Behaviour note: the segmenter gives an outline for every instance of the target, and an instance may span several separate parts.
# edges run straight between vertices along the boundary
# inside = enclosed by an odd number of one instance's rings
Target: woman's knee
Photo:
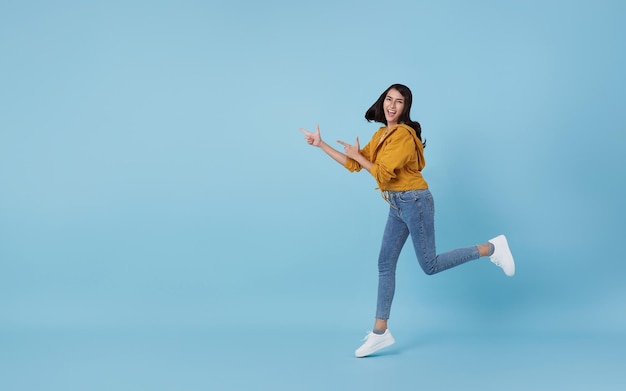
[[[426,275],[432,275],[437,273],[437,262],[436,257],[435,259],[426,261],[421,261],[419,262],[422,269]]]

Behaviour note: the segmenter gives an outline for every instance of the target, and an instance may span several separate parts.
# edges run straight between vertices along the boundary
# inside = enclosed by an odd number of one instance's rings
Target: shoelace
[[[366,335],[365,336],[362,340],[363,341],[367,341],[369,338],[372,333],[373,335],[373,332],[371,331],[366,331]]]

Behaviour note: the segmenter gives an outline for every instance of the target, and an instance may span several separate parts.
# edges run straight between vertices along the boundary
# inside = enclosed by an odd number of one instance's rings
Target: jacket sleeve
[[[397,174],[398,169],[403,167],[416,155],[416,148],[414,139],[410,132],[401,128],[396,131],[383,143],[371,170],[371,175],[373,176],[380,188],[386,188],[388,183],[395,179]]]

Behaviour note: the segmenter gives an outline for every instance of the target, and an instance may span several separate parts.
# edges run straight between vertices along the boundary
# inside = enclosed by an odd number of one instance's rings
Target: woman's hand
[[[358,136],[354,145],[351,145],[347,143],[340,140],[337,140],[338,143],[344,146],[344,152],[346,156],[354,160],[358,161],[359,156],[361,156],[360,150],[360,146]]]
[[[337,140],[338,143],[344,146],[344,155],[349,158],[353,159],[369,172],[371,172],[372,166],[373,168],[373,163],[368,160],[361,154],[360,149],[360,145],[358,136],[354,145],[351,145],[340,140]]]
[[[298,129],[304,133],[304,137],[308,144],[314,146],[319,147],[322,141],[320,134],[319,125],[316,125],[316,129],[315,133],[311,132],[308,131],[302,128]]]
[[[319,125],[316,125],[316,131],[313,133],[302,128],[298,129],[304,134],[304,137],[308,144],[314,146],[318,147],[337,162],[345,167],[349,157],[355,160],[363,167],[370,172],[372,165],[372,163],[367,160],[360,152],[360,147],[358,138],[357,136],[355,145],[351,145],[339,140],[337,141],[344,146],[344,153],[341,152],[333,148],[323,141],[320,135]]]

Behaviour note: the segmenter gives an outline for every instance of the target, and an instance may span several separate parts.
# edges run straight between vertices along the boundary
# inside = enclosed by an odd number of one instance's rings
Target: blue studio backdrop
[[[617,389],[626,383],[620,368],[626,363],[617,349],[626,345],[626,267],[619,245],[623,239],[625,176],[621,153],[626,145],[625,3],[616,0],[544,1],[300,1],[15,1],[0,1],[0,387],[7,390],[96,389],[341,389],[354,385],[457,390],[469,381],[485,390],[496,386],[478,366],[464,377],[445,377],[440,362],[498,362],[498,342],[519,340],[504,353],[527,373],[508,368],[519,389],[581,388]],[[390,325],[398,334],[399,348],[375,363],[351,358],[363,332],[373,325],[377,277],[376,262],[388,207],[368,173],[351,174],[304,141],[299,127],[314,130],[317,123],[326,142],[361,140],[362,146],[379,126],[364,120],[365,109],[392,83],[407,84],[414,94],[412,117],[420,122],[427,142],[425,176],[435,197],[437,244],[439,251],[480,243],[505,232],[517,262],[517,275],[509,280],[485,258],[430,278],[422,273],[409,242],[400,257],[396,295]],[[408,376],[419,366],[441,376]],[[372,378],[377,364],[394,378]],[[431,347],[437,366],[419,351]],[[561,339],[568,341],[551,349],[539,345]],[[587,340],[579,359],[572,348]],[[554,366],[535,361],[544,354]]]

